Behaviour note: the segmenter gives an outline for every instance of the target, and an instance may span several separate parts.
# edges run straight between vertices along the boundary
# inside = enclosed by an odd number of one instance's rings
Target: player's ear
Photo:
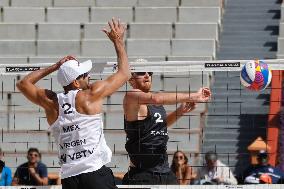
[[[78,80],[74,80],[72,83],[74,87],[75,86],[77,88],[81,87],[80,86],[79,81]]]
[[[134,77],[133,74],[129,80],[128,81],[129,83],[133,88],[134,84]]]

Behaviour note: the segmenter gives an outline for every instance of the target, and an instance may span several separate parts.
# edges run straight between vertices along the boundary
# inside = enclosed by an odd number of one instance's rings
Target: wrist
[[[191,93],[190,96],[190,101],[195,102],[198,100],[198,93]]]
[[[121,39],[116,39],[113,41],[114,45],[114,46],[119,47],[124,47],[124,41]]]
[[[184,114],[182,110],[180,109],[182,108],[178,108],[176,111],[176,116],[179,117],[183,115]]]

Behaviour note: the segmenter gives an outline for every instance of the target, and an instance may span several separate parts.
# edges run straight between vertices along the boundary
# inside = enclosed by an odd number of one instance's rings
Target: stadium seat
[[[81,35],[80,24],[76,24],[54,23],[42,23],[38,24],[38,39],[41,40],[79,40],[81,39]]]
[[[222,0],[181,0],[181,6],[196,7],[221,7],[222,5]]]
[[[120,129],[122,130],[104,130],[105,140],[106,138],[107,144],[110,148],[113,153],[117,153],[120,154],[125,153],[125,148],[126,136],[124,130]]]
[[[194,39],[214,39],[218,40],[219,31],[218,27],[219,27],[217,23],[176,23],[175,26],[175,38],[180,39],[178,38],[187,39],[185,38]]]
[[[221,11],[219,7],[179,7],[179,22],[201,23],[216,23],[220,24],[221,20]]]
[[[126,173],[129,166],[129,161],[130,161],[128,156],[125,154],[115,154],[117,153],[113,154],[111,162],[106,165],[106,166],[111,168],[114,173],[117,173],[122,172]]]
[[[138,0],[138,6],[149,7],[171,7],[178,6],[179,4],[179,0],[153,0],[155,1],[151,0]]]
[[[95,40],[82,40],[82,56],[115,56],[116,54],[112,44],[108,39],[97,39]]]
[[[216,47],[215,40],[213,39],[173,39],[172,42],[172,55],[177,56],[212,56],[214,59],[216,51]]]
[[[96,6],[99,7],[132,7],[137,5],[137,0],[96,0]]]
[[[54,155],[43,154],[42,157],[42,161],[48,168],[53,167],[60,167],[58,161],[59,163],[58,157],[55,153]]]
[[[45,9],[41,7],[4,7],[3,10],[3,20],[5,23],[9,23],[14,22],[21,23],[33,22],[31,23],[44,22],[45,20]]]
[[[169,128],[174,129],[180,130],[178,129],[188,129],[192,131],[196,131],[200,130],[201,115],[191,115],[190,113],[182,116]],[[177,108],[181,105],[179,104],[175,105],[171,105],[175,111],[176,107]],[[174,110],[171,110],[170,111],[167,107],[167,113],[169,113]]]
[[[11,113],[17,113],[17,111],[22,112],[26,111],[27,112],[38,112],[39,110],[39,106],[38,106],[29,102],[27,98],[22,95],[20,94],[22,93],[12,93],[11,96]]]
[[[1,86],[2,84],[3,82],[3,88],[1,87],[1,92],[4,94],[0,96],[2,96],[8,94],[10,92],[14,92],[18,91],[15,85],[17,81],[17,77],[13,75],[1,75],[0,78]]]
[[[36,35],[35,24],[29,23],[10,23],[12,24],[5,23],[1,23],[0,26],[0,40],[34,40],[36,39]]]
[[[173,56],[169,55],[168,57],[167,55],[167,60],[170,61],[203,61],[208,60],[206,61],[212,60],[212,56]]]
[[[168,129],[169,142],[168,143],[167,147],[168,151],[172,151],[173,152],[177,150],[190,149],[189,151],[194,152],[199,152],[199,133],[193,134],[194,133],[189,133],[189,131],[185,129],[174,130],[172,129]]]
[[[11,6],[16,7],[48,7],[52,6],[52,0],[11,0]]]
[[[28,60],[28,58],[24,56],[23,56],[21,57],[0,57],[0,64],[23,64],[21,63],[26,64]],[[14,75],[13,77],[15,77]]]
[[[167,23],[176,22],[177,20],[177,8],[175,7],[136,7],[135,10],[135,22],[147,22],[151,23],[156,22],[163,22]]]
[[[23,113],[18,111],[13,114],[10,115],[10,124],[11,129],[16,130],[44,130],[48,129],[48,125],[46,120],[45,115],[43,112],[28,112]],[[27,119],[27,117],[29,117],[31,113],[34,115]]]
[[[86,7],[93,6],[95,5],[95,1],[93,0],[54,0],[54,6],[57,7]]]
[[[89,22],[89,9],[86,7],[64,7],[48,7],[47,10],[47,22],[52,22],[59,23],[57,22],[72,23],[78,23]]]
[[[64,56],[72,54],[80,54],[80,41],[78,40],[38,40],[37,53],[37,55],[42,56]]]
[[[123,22],[127,23],[128,22],[132,22],[133,20],[133,12],[132,7],[92,7],[91,10],[91,22],[102,23],[107,23],[113,17],[120,18]]]
[[[26,154],[27,153],[14,153],[10,155],[10,154],[5,155],[5,164],[7,164],[11,169],[14,174],[18,166],[26,162],[27,161]]]
[[[172,38],[173,33],[172,28],[172,24],[170,23],[132,23],[129,25],[130,31],[129,29],[130,34],[130,38],[141,39],[168,39]]]
[[[0,6],[3,7],[5,6],[9,6],[9,0],[1,0],[0,2]]]
[[[106,120],[105,127],[107,129],[119,129],[123,130],[124,126],[124,118],[123,113],[121,108],[120,110],[122,111],[113,112],[109,112],[111,111],[106,112],[105,116]],[[109,105],[106,107],[109,108]],[[110,105],[113,106],[117,106],[115,105]],[[120,105],[119,107],[121,107]]]
[[[107,39],[107,38],[106,34],[101,30],[106,27],[107,27],[107,23],[85,23],[84,26],[84,34],[83,38],[86,39]]]
[[[9,131],[9,132],[4,131],[0,137],[1,141],[6,142],[27,142],[36,143],[34,142],[42,143],[46,143],[50,142],[50,141],[49,137],[46,131],[41,132],[37,131],[14,131],[16,132]]]
[[[166,39],[160,39],[162,40],[154,39],[156,40],[152,39],[127,39],[127,49],[128,55],[133,56],[165,56],[168,54],[170,54],[170,40]]]
[[[35,55],[36,51],[34,50],[36,49],[35,42],[34,40],[0,40],[0,55],[3,56],[30,56]]]

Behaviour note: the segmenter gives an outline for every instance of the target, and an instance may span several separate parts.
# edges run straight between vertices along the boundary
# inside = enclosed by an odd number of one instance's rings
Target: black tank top
[[[168,162],[167,149],[168,134],[167,129],[166,116],[166,112],[163,106],[147,105],[148,113],[147,117],[143,120],[132,121],[128,121],[124,120],[124,124],[125,130],[127,137],[127,141],[125,147],[129,155],[131,161],[137,169],[141,169],[154,172],[160,172],[164,173],[170,171]]]

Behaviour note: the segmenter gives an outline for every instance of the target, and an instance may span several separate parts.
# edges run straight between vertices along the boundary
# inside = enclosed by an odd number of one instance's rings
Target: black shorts
[[[103,166],[103,167],[96,171],[88,173],[83,173],[79,175],[71,177],[66,178],[61,180],[62,182],[62,189],[112,189],[117,188],[115,184],[113,173],[111,169],[106,167],[107,166]]]
[[[176,185],[178,184],[177,179],[175,174],[171,171],[164,173],[153,172],[136,170],[137,169],[130,169],[124,176],[122,183],[122,184],[127,185]]]

